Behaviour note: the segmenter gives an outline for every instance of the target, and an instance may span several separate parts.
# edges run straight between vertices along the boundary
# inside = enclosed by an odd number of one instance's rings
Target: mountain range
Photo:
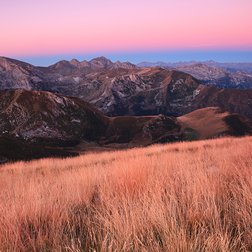
[[[241,114],[248,117],[252,117],[252,90],[237,90],[225,88],[219,88],[214,85],[208,85],[186,73],[185,66],[181,71],[159,67],[154,67],[140,68],[128,62],[124,63],[119,62],[113,63],[104,57],[100,57],[89,61],[84,61],[80,62],[76,60],[66,61],[61,61],[49,67],[36,67],[26,63],[6,58],[0,58],[0,89],[22,89],[44,91],[48,91],[67,96],[77,97],[93,105],[108,116],[131,115],[154,115],[163,114],[171,116],[179,116],[191,112],[196,109],[211,106],[216,106],[228,111]],[[217,72],[213,72],[212,76],[220,76]],[[196,67],[193,71],[197,71]]]
[[[161,62],[152,63],[148,62],[143,62],[138,64],[139,67],[161,67],[169,69],[173,69],[185,72],[191,75],[197,79],[203,84],[214,85],[221,88],[228,88],[245,89],[252,88],[252,63],[219,63],[214,61],[210,61],[200,62],[192,61],[190,62],[169,63]]]
[[[187,66],[180,66],[180,70],[163,67],[140,67],[127,62],[113,62],[103,57],[96,58],[90,61],[61,61],[49,67],[39,67],[23,62],[12,59],[0,57],[0,162],[6,160],[29,159],[35,157],[76,155],[90,150],[97,151],[104,149],[108,149],[144,146],[155,143],[203,139],[226,135],[246,135],[252,133],[252,90],[225,88],[219,88],[214,85],[207,85],[186,72]],[[19,149],[18,155],[10,149]],[[12,147],[6,148],[6,143]],[[217,72],[212,76],[218,76]],[[193,69],[197,72],[197,67]]]

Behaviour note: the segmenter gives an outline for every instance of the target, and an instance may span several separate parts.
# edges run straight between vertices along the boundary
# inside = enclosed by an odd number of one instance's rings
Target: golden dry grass
[[[0,167],[0,251],[164,251],[252,251],[252,138],[246,137],[237,139],[229,138],[188,143],[179,143],[167,145],[160,145],[123,151],[84,155],[76,158],[39,160],[27,163],[21,162]]]

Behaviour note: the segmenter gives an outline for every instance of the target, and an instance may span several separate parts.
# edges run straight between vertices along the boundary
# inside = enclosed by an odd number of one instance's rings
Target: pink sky
[[[0,0],[1,15],[0,30],[0,55],[37,55],[48,54],[106,51],[168,50],[201,49],[229,49],[252,50],[252,0],[148,0],[48,0]]]

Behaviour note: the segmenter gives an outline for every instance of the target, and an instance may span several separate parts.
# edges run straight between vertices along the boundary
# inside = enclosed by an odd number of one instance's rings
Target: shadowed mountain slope
[[[207,108],[198,110],[178,118],[163,115],[149,116],[128,116],[108,117],[104,115],[91,105],[77,98],[63,96],[41,91],[15,90],[8,90],[4,91],[0,91],[0,137],[7,137],[16,146],[23,144],[22,147],[25,151],[29,146],[35,150],[40,151],[42,156],[48,156],[52,150],[51,154],[66,155],[70,153],[88,151],[90,146],[94,146],[98,151],[100,147],[113,149],[147,145],[160,142],[169,142],[210,138],[222,135],[247,135],[251,134],[251,122],[237,114],[231,114],[223,111],[217,108]],[[2,140],[0,150],[4,148],[4,144],[7,142]],[[2,157],[8,158],[1,153],[0,153]],[[61,149],[62,153],[56,152]],[[39,156],[37,153],[34,157]]]

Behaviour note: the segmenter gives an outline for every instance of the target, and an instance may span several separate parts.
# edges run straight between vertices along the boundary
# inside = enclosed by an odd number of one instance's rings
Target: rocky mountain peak
[[[51,66],[51,68],[58,69],[68,67],[70,68],[73,67],[73,64],[70,62],[66,60],[62,60],[58,62]]]
[[[123,62],[117,61],[113,64],[113,68],[117,68],[128,69],[135,69],[136,67],[137,66],[129,62]]]
[[[28,69],[32,69],[35,67],[27,63],[12,59],[4,57],[0,57],[0,68],[5,71],[12,71],[15,67],[17,70],[17,68],[25,70],[24,69],[30,70]]]
[[[77,66],[81,63],[76,59],[72,59],[70,62],[72,65]]]
[[[112,61],[103,56],[102,57],[98,57],[91,60],[90,63],[93,68],[108,68],[113,65]]]

